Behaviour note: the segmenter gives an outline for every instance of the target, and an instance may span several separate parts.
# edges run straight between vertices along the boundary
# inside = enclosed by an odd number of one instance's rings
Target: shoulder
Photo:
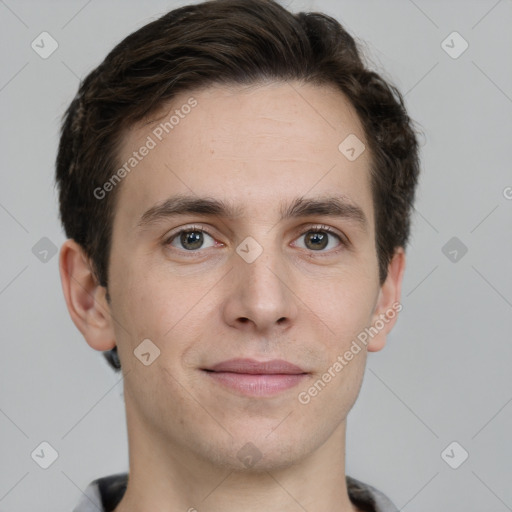
[[[89,484],[76,507],[74,508],[73,512],[112,512],[120,501],[126,490],[128,479],[128,473],[120,473],[99,478]]]
[[[380,491],[374,487],[349,476],[346,477],[346,478],[349,497],[354,504],[364,511],[373,512],[398,512],[398,508],[391,502],[391,500]]]

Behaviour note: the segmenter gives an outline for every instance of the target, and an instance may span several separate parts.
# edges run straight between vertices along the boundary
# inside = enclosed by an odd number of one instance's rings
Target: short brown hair
[[[85,78],[64,116],[56,164],[56,180],[60,195],[60,216],[67,236],[75,240],[89,257],[98,282],[106,288],[108,281],[108,268],[115,203],[120,185],[100,200],[92,193],[112,176],[117,167],[117,152],[124,130],[155,112],[180,92],[220,84],[257,84],[264,81],[281,81],[296,80],[317,85],[332,84],[347,97],[359,115],[372,156],[371,179],[374,207],[380,284],[385,281],[389,262],[396,248],[406,246],[409,237],[411,213],[419,171],[418,144],[412,120],[408,116],[400,92],[375,72],[366,67],[354,38],[332,17],[314,12],[293,14],[273,0],[213,0],[173,10],[129,35],[110,52],[102,63]]]

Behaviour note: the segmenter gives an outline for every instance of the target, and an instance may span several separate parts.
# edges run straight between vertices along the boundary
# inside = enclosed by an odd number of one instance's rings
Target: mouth
[[[258,361],[251,359],[232,359],[217,364],[211,367],[201,369],[207,377],[226,388],[246,396],[260,397],[273,396],[296,386],[304,380],[309,373],[297,366],[284,360],[278,359],[267,361]]]

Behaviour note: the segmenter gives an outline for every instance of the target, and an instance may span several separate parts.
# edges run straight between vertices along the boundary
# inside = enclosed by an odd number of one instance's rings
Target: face
[[[344,356],[362,331],[373,323],[380,290],[369,169],[369,148],[352,161],[337,147],[351,133],[365,143],[363,128],[356,114],[342,94],[331,87],[278,83],[255,87],[217,87],[180,94],[153,122],[128,130],[119,154],[120,167],[138,152],[137,161],[120,185],[114,223],[109,269],[109,290],[118,350],[125,373],[125,400],[131,428],[174,454],[184,453],[228,467],[242,467],[251,456],[253,465],[269,469],[288,465],[314,452],[338,431],[355,401],[361,385],[366,359],[365,346],[348,361]],[[196,201],[209,199],[211,208],[198,209],[171,199],[179,195]],[[161,127],[177,109],[171,128]],[[133,354],[143,351],[147,366]],[[256,364],[275,360],[282,362],[265,367]],[[227,363],[235,358],[247,361]]]

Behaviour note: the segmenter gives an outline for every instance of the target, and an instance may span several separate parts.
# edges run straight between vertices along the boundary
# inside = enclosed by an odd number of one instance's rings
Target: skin
[[[180,94],[160,113],[165,116],[193,96],[199,104],[121,182],[115,216],[109,268],[109,304],[103,287],[97,285],[80,247],[72,240],[65,241],[60,252],[61,281],[70,315],[92,349],[106,351],[117,345],[123,371],[130,459],[128,490],[115,512],[134,512],[138,510],[230,512],[320,510],[357,511],[348,496],[345,481],[345,444],[346,418],[360,391],[368,352],[381,350],[397,315],[306,405],[299,402],[297,393],[308,389],[351,345],[356,336],[399,301],[406,256],[399,248],[390,262],[386,281],[379,285],[369,168],[371,155],[357,114],[342,94],[331,87],[290,82],[246,87],[221,86]],[[214,383],[200,368],[236,357],[248,357],[260,361],[278,358],[293,362],[309,372],[303,384],[270,397],[248,397]],[[222,218],[192,214],[163,219],[143,229],[136,227],[143,212],[177,193],[227,200],[244,209],[239,218]],[[366,231],[351,219],[319,215],[279,221],[279,204],[300,197],[314,197],[343,196],[362,208],[369,223]],[[159,121],[129,128],[119,153],[120,166],[141,146]],[[204,246],[191,252],[176,237],[172,243],[164,243],[173,232],[199,224],[210,232],[203,237]],[[308,242],[307,234],[320,223],[348,238],[347,248],[332,234],[328,246],[319,248]],[[350,134],[355,134],[368,148],[354,161],[349,161],[337,147]],[[264,248],[260,256],[251,264],[240,257],[235,248],[249,235]],[[147,337],[160,349],[160,356],[146,367],[132,353]],[[236,456],[239,450],[250,441],[262,457],[249,468]]]

